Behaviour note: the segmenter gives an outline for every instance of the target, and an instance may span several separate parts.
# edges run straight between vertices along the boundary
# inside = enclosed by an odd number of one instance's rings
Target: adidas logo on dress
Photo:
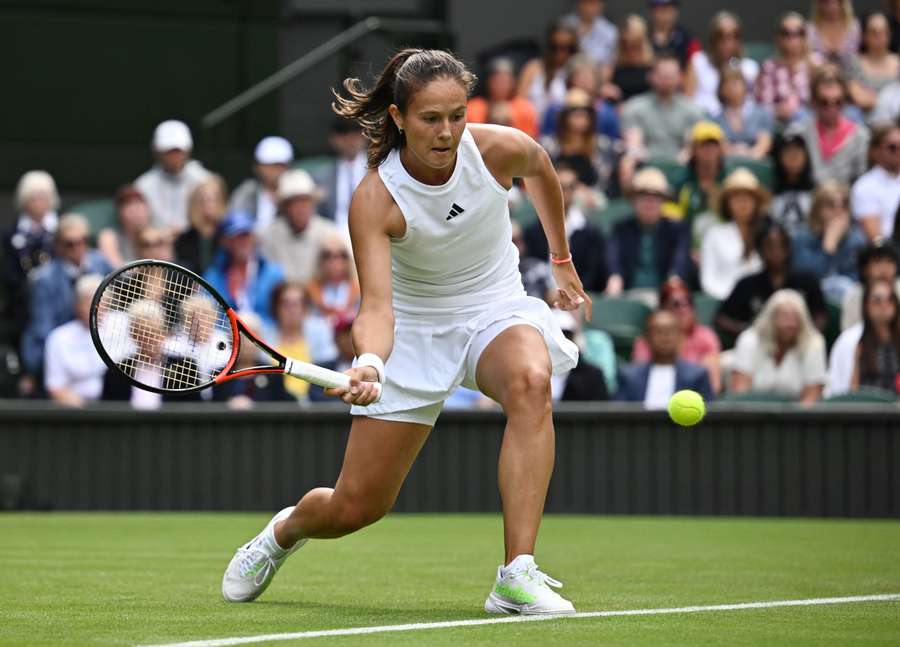
[[[446,220],[450,220],[455,217],[465,212],[465,210],[460,206],[455,203],[453,203]]]

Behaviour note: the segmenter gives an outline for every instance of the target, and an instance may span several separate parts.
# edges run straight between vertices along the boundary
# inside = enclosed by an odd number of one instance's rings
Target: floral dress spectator
[[[755,96],[758,103],[773,113],[776,120],[781,124],[789,123],[808,114],[810,103],[810,80],[813,69],[813,62],[810,55],[806,21],[802,15],[793,11],[785,14],[779,22],[776,40],[776,55],[763,62],[760,73],[755,84]]]
[[[756,392],[777,394],[807,404],[813,403],[821,397],[826,379],[825,340],[812,323],[802,295],[792,290],[784,289],[773,294],[750,328],[743,332],[738,338],[731,377],[730,391],[734,393]]]
[[[762,263],[755,249],[755,236],[765,217],[770,195],[760,184],[755,175],[745,168],[741,167],[732,172],[725,180],[719,198],[718,210],[722,221],[709,227],[702,237],[700,256],[700,282],[703,292],[722,301],[730,294],[738,280],[761,269]]]
[[[813,0],[811,14],[808,29],[808,36],[811,50],[825,58],[843,58],[855,55],[859,49],[861,38],[861,29],[854,12],[851,0]]]
[[[498,58],[491,61],[487,68],[484,96],[475,96],[468,101],[466,120],[471,123],[494,123],[494,119],[499,115],[505,115],[501,125],[507,125],[521,130],[536,139],[539,133],[536,111],[527,98],[516,94],[516,81],[514,65],[510,59]]]
[[[771,218],[786,228],[792,236],[807,220],[812,202],[812,194],[814,187],[811,162],[804,139],[798,134],[787,133],[776,137],[773,151],[774,163],[774,193],[770,210]]]
[[[830,302],[840,304],[846,291],[858,280],[857,261],[858,254],[868,243],[866,236],[849,215],[849,190],[846,185],[831,180],[819,186],[815,192],[808,222],[799,226],[793,238],[792,266],[795,270],[812,274],[819,278],[823,293]]]
[[[718,93],[720,82],[720,71],[726,66],[740,70],[748,88],[753,86],[759,73],[759,64],[752,59],[744,57],[742,52],[741,25],[737,16],[724,10],[715,15],[710,25],[709,41],[706,48],[693,56],[688,64],[685,79],[685,94],[709,116],[717,116],[722,108]]]

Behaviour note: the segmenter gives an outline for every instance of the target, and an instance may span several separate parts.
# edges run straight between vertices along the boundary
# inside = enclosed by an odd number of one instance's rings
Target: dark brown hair
[[[896,352],[900,357],[900,303],[893,285],[886,281],[876,281],[865,283],[862,307],[863,315],[863,332],[857,348],[860,372],[865,371],[870,374],[878,374],[877,358],[878,350],[881,344],[876,332],[875,327],[868,315],[867,305],[871,293],[876,286],[886,286],[891,296],[890,297],[894,307],[894,316],[890,324],[891,336],[891,342]]]
[[[363,89],[358,78],[346,78],[342,85],[349,95],[348,99],[332,88],[336,101],[331,108],[340,116],[356,121],[369,141],[367,155],[369,168],[377,167],[388,155],[391,150],[401,147],[403,143],[403,135],[388,113],[389,105],[394,104],[404,113],[416,92],[434,79],[447,78],[457,80],[466,90],[467,96],[471,94],[476,78],[461,61],[447,51],[408,48],[396,53],[379,74],[374,86],[370,89]]]
[[[270,306],[273,318],[277,324],[278,312],[278,308],[283,297],[286,292],[293,289],[300,292],[304,311],[306,310],[307,304],[307,292],[304,285],[299,282],[287,280],[279,282],[274,288],[271,295]]]

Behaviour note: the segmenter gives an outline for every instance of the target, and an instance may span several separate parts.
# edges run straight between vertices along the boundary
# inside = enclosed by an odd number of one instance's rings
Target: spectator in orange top
[[[467,110],[467,121],[471,123],[493,123],[492,117],[504,116],[503,125],[508,125],[523,131],[534,138],[538,137],[538,123],[535,109],[527,98],[516,94],[516,80],[514,66],[511,60],[506,58],[495,58],[488,64],[485,85],[485,96],[476,96],[469,100]]]

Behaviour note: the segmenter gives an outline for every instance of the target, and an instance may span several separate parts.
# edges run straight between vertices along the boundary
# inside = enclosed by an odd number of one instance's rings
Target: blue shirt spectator
[[[47,337],[53,329],[75,318],[75,282],[84,274],[108,274],[112,269],[101,254],[88,246],[89,227],[85,217],[75,214],[69,214],[60,219],[54,242],[56,256],[29,276],[29,288],[28,323],[23,334],[21,345],[21,358],[26,374],[33,376],[40,374],[43,366],[44,348]]]
[[[279,266],[267,260],[258,253],[254,233],[254,219],[248,214],[240,211],[230,213],[223,223],[221,235],[223,249],[205,273],[204,278],[237,310],[250,310],[259,315],[267,326],[273,325],[273,315],[271,311],[271,299],[273,290],[284,278],[284,273]]]
[[[651,353],[651,361],[622,367],[619,372],[616,399],[621,401],[640,402],[648,409],[665,409],[669,400],[674,393],[683,389],[696,390],[706,400],[712,400],[714,396],[707,371],[704,367],[677,358],[681,341],[681,326],[675,314],[666,310],[658,310],[647,319],[645,334]]]
[[[868,245],[868,239],[862,230],[850,216],[847,186],[839,182],[829,181],[819,186],[815,192],[808,222],[800,225],[795,233],[792,246],[792,261],[794,270],[812,273],[820,279],[822,290],[827,298],[835,303],[841,303],[846,290],[859,279],[857,259],[860,251]]]

